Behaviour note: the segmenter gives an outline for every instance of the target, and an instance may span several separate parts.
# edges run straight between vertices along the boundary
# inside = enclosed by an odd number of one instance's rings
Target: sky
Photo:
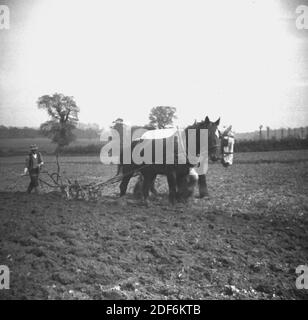
[[[299,14],[294,10],[300,5],[308,5],[308,0],[225,0],[215,1],[193,0],[86,0],[0,0],[0,5],[7,5],[10,10],[10,30],[0,30],[0,125],[37,127],[49,118],[44,110],[38,110],[36,103],[39,96],[58,92],[74,97],[80,109],[79,120],[84,123],[96,123],[105,128],[109,127],[116,118],[123,118],[125,122],[138,125],[148,123],[148,116],[151,108],[157,106],[172,106],[177,108],[177,125],[185,126],[208,115],[212,121],[221,116],[221,123],[227,125],[232,124],[235,132],[255,131],[261,124],[272,128],[308,126],[308,30],[298,30],[295,23]]]

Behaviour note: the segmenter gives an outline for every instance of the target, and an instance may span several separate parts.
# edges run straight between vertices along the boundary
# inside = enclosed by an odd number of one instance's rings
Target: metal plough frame
[[[69,178],[64,178],[59,174],[55,172],[50,174],[49,172],[44,171],[40,174],[46,174],[52,182],[48,182],[40,178],[39,180],[42,184],[46,185],[50,188],[59,189],[62,194],[68,199],[75,199],[94,200],[98,199],[101,194],[104,187],[117,183],[122,180],[123,175],[117,175],[111,178],[106,181],[97,183],[81,184],[77,179],[72,182]],[[66,182],[62,181],[65,180]]]

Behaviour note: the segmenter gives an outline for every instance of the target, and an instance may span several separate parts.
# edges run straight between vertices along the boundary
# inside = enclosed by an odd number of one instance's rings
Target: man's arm
[[[44,166],[43,158],[41,153],[39,153],[40,162],[39,163],[39,169],[43,164]]]

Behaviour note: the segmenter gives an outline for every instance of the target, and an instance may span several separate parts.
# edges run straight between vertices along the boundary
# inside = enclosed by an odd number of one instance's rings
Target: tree
[[[176,113],[176,109],[175,107],[165,106],[159,106],[152,108],[149,117],[150,122],[149,125],[159,129],[165,128],[168,126],[173,124],[173,120],[177,118],[175,114]]]
[[[124,120],[122,118],[118,118],[112,122],[114,124],[109,128],[116,129],[114,130],[118,131],[120,137],[121,145],[122,145],[123,134],[124,126]]]
[[[112,122],[115,124],[119,123],[122,124],[123,124],[124,120],[122,118],[118,118]]]
[[[40,129],[43,134],[52,140],[53,143],[57,144],[56,151],[56,156],[58,168],[58,175],[59,173],[59,168],[58,157],[60,152],[63,147],[69,145],[76,138],[72,131],[75,129],[78,122],[78,118],[79,108],[76,104],[73,97],[63,95],[63,94],[56,93],[52,95],[46,95],[42,96],[38,99],[37,104],[39,109],[45,109],[51,119],[41,124]]]

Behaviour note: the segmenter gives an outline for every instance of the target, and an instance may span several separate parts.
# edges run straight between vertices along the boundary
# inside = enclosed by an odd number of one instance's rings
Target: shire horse
[[[186,160],[184,163],[178,161],[180,156],[179,151],[179,147],[180,141],[175,138],[173,151],[175,162],[170,165],[166,160],[166,156],[164,153],[163,164],[155,164],[153,160],[152,164],[142,163],[143,164],[136,163],[132,160],[130,164],[123,163],[123,145],[121,145],[120,158],[120,163],[117,171],[122,174],[122,180],[120,186],[120,196],[125,196],[129,181],[136,172],[140,172],[142,176],[142,193],[145,200],[148,198],[149,192],[152,188],[156,177],[159,174],[165,175],[167,178],[169,189],[169,202],[174,203],[176,199],[186,199],[193,194],[194,186],[198,179],[200,197],[207,195],[207,188],[205,174],[197,175],[196,172],[192,174],[192,168],[196,165],[190,161],[187,153],[189,149],[188,146],[188,129],[195,129],[196,131],[195,147],[196,155],[200,155],[200,129],[208,129],[208,156],[213,161],[218,161],[219,147],[220,147],[219,140],[218,126],[220,121],[220,118],[215,122],[211,122],[207,116],[204,120],[193,124],[184,129],[186,140],[181,142],[186,144],[184,149],[186,153],[184,156]],[[152,159],[154,160],[155,156],[155,141],[153,140],[148,142],[152,144]],[[132,141],[132,150],[143,140]],[[166,151],[166,145],[164,140],[164,147]]]

